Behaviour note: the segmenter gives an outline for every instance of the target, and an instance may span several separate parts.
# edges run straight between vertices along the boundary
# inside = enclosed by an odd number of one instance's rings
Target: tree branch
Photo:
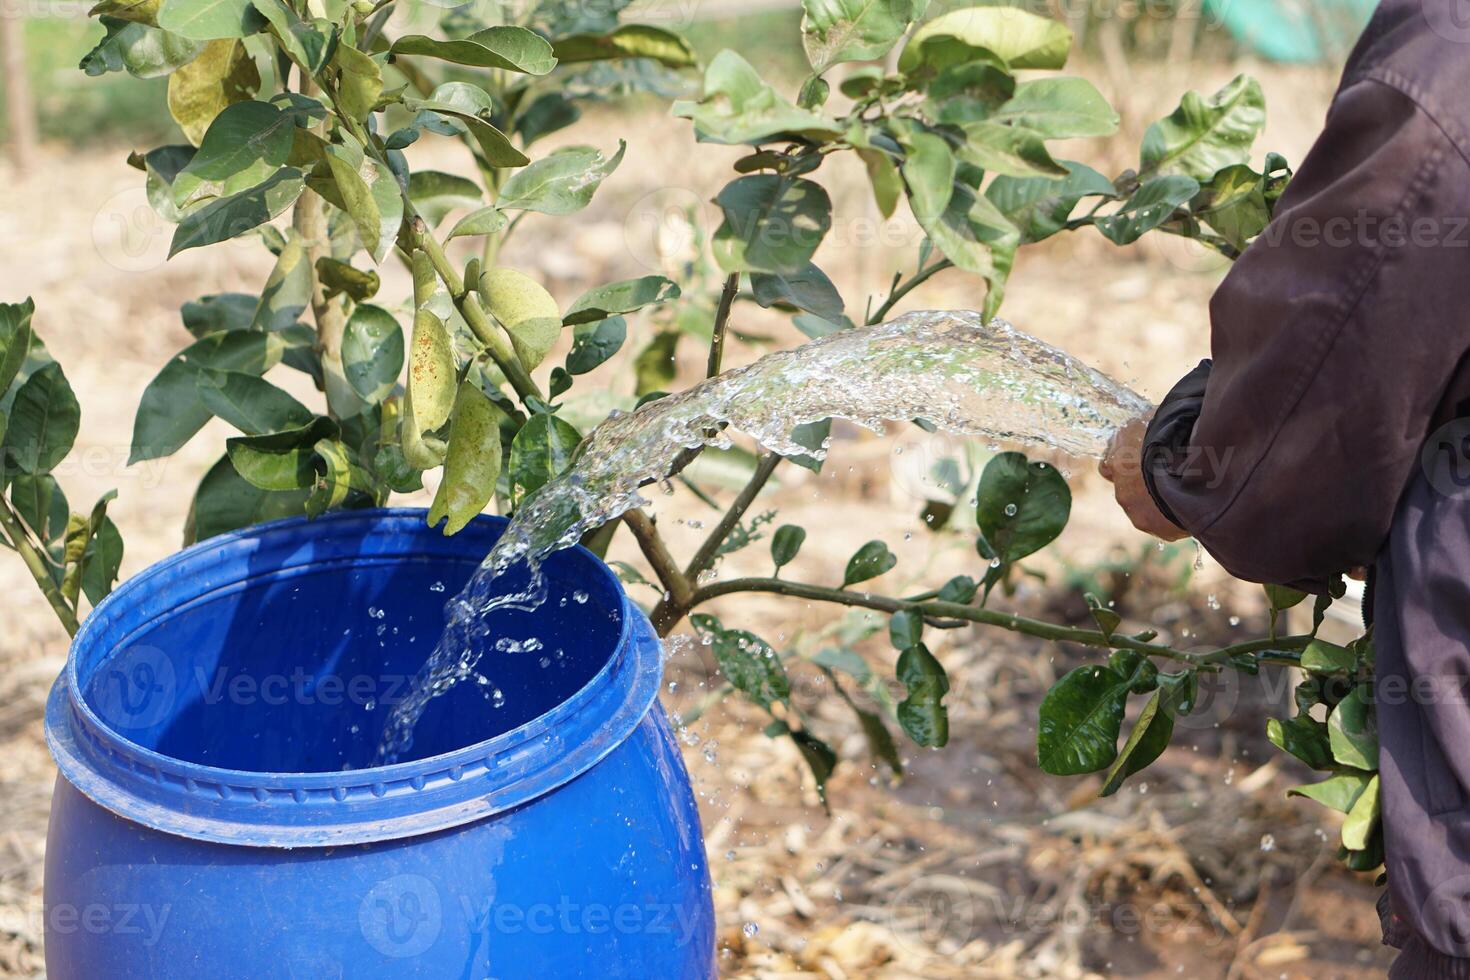
[[[936,262],[925,269],[921,270],[908,280],[895,288],[882,305],[867,318],[866,324],[870,325],[882,322],[895,305],[914,289],[925,282],[938,272],[952,267],[953,263],[947,258]]]
[[[731,273],[725,281],[718,305],[714,322],[707,364],[707,377],[714,377],[721,372],[726,329],[734,302],[739,290],[740,273]]]
[[[70,636],[75,636],[79,626],[76,611],[64,598],[51,576],[45,560],[31,540],[19,517],[4,498],[0,496],[0,524],[59,620]]]
[[[461,314],[523,401],[528,397],[545,398],[538,386],[521,364],[507,340],[496,330],[482,306],[469,289],[422,218],[415,213],[412,219],[415,238],[430,260]]]
[[[692,601],[693,588],[690,582],[683,574],[658,533],[654,522],[642,510],[634,509],[624,514],[622,519],[632,533],[663,587],[666,597],[671,597],[675,603],[681,605]]]
[[[1236,656],[1267,651],[1300,650],[1312,639],[1307,635],[1247,641],[1202,654],[1178,650],[1163,644],[1149,643],[1126,635],[1058,625],[1017,615],[959,603],[938,601],[918,602],[865,592],[837,589],[771,578],[742,578],[715,583],[696,589],[689,605],[690,609],[719,596],[741,592],[762,592],[893,613],[906,610],[920,613],[926,620],[945,619],[994,626],[1043,639],[1108,649],[1126,649],[1199,667],[1217,666]]]

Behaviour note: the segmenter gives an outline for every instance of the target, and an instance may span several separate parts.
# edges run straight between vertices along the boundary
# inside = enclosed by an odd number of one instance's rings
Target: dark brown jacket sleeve
[[[1325,129],[1280,200],[1273,222],[1236,263],[1210,302],[1212,360],[1191,373],[1161,405],[1144,445],[1145,478],[1162,509],[1201,542],[1231,573],[1246,580],[1313,585],[1354,566],[1371,564],[1383,543],[1436,408],[1470,341],[1465,298],[1470,282],[1470,178],[1465,161],[1434,120],[1404,92],[1378,79],[1364,79],[1345,86],[1336,98]]]

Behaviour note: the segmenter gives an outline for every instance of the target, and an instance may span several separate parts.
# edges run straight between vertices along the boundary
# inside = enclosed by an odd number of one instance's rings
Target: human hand
[[[1099,473],[1114,485],[1116,500],[1135,527],[1144,532],[1166,541],[1176,541],[1189,536],[1186,532],[1167,518],[1158,508],[1144,481],[1142,473],[1142,448],[1149,418],[1139,417],[1115,433],[1099,466]]]

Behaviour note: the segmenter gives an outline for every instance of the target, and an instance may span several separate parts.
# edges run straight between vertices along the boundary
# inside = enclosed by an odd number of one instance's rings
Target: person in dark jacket
[[[1380,903],[1387,942],[1401,949],[1389,977],[1470,980],[1470,572],[1470,89],[1470,25],[1455,0],[1384,0],[1350,56],[1321,135],[1280,199],[1272,223],[1238,260],[1210,301],[1212,356],[1179,382],[1152,416],[1122,430],[1101,468],[1136,527],[1165,538],[1193,535],[1232,575],[1319,591],[1336,575],[1371,567],[1367,612],[1374,624],[1387,895]]]

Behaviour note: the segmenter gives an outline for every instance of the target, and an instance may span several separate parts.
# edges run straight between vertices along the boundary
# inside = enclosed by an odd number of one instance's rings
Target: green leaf
[[[1168,221],[1177,209],[1185,204],[1199,192],[1199,185],[1192,177],[1179,175],[1152,178],[1146,181],[1113,214],[1095,219],[1094,224],[1106,238],[1118,245],[1131,244],[1144,234]]]
[[[1118,651],[1104,664],[1084,665],[1069,671],[1048,692],[1041,703],[1037,747],[1038,763],[1045,772],[1054,775],[1077,775],[1101,770],[1110,766],[1118,756],[1117,743],[1128,695],[1148,688],[1157,672],[1143,655],[1128,651]]]
[[[1097,597],[1089,593],[1084,597],[1092,617],[1099,629],[1106,637],[1110,638],[1121,623],[1121,616],[1114,610],[1103,605]]]
[[[1032,243],[1043,240],[1064,229],[1076,205],[1086,197],[1116,197],[1114,187],[1106,177],[1083,164],[1064,160],[1058,162],[1069,171],[1065,178],[997,176],[988,187],[985,194],[1009,221],[1021,230],[1023,242]]]
[[[924,14],[929,0],[803,0],[804,15],[802,21],[803,44],[812,68],[819,74],[835,63],[874,60],[883,57],[903,35],[912,23]]]
[[[1368,845],[1370,836],[1379,819],[1381,806],[1380,791],[1380,777],[1375,773],[1348,813],[1341,830],[1341,844],[1350,851],[1364,850]]]
[[[947,742],[949,733],[947,709],[942,703],[942,698],[950,689],[944,668],[923,644],[906,648],[900,655],[896,667],[898,679],[905,685],[907,696],[897,706],[896,712],[901,728],[916,744],[931,748],[943,747]]]
[[[87,11],[89,17],[109,17],[156,27],[161,0],[100,0]]]
[[[826,448],[830,441],[831,419],[825,419],[817,422],[804,423],[793,428],[789,435],[792,442],[808,450],[807,454],[783,457],[791,462],[815,473],[819,473],[825,460]]]
[[[185,543],[189,544],[257,523],[304,514],[309,493],[305,491],[274,492],[259,489],[242,478],[234,469],[228,456],[223,456],[205,475],[195,493],[185,531]]]
[[[354,498],[365,503],[371,501],[372,480],[357,462],[355,453],[340,441],[333,439],[320,439],[313,445],[315,455],[322,465],[322,470],[316,476],[312,490],[306,501],[305,510],[308,516],[313,517],[351,503]]]
[[[805,540],[807,533],[803,527],[796,525],[784,525],[775,531],[771,541],[771,555],[776,569],[780,569],[795,559]]]
[[[436,88],[428,100],[405,99],[405,105],[410,109],[440,117],[448,117],[469,132],[476,142],[487,162],[494,167],[512,168],[525,166],[531,161],[513,145],[509,137],[488,120],[493,110],[493,102],[487,93],[470,84],[458,82],[450,82]]]
[[[1378,767],[1379,744],[1376,723],[1371,705],[1364,700],[1362,687],[1357,687],[1334,708],[1327,721],[1327,730],[1333,758],[1340,764],[1374,772]]]
[[[723,189],[716,199],[725,219],[713,236],[712,248],[716,261],[725,272],[754,271],[795,274],[804,270],[831,225],[831,200],[821,186],[801,178],[794,179],[768,174],[757,174],[738,178]]]
[[[206,44],[144,24],[103,16],[102,23],[106,31],[105,35],[81,60],[78,67],[88,75],[93,77],[116,71],[125,71],[137,78],[148,79],[168,75],[194,60],[204,49]]]
[[[306,249],[300,237],[293,231],[286,241],[268,278],[246,329],[266,331],[284,331],[294,326],[309,304],[315,284]]]
[[[201,400],[210,411],[248,435],[259,435],[306,425],[313,417],[312,413],[292,396],[256,375],[243,372],[202,369],[196,373],[196,382]]]
[[[3,442],[4,455],[23,472],[31,474],[49,473],[71,451],[79,428],[80,406],[59,364],[51,362],[30,375],[20,387],[12,403]]]
[[[185,214],[172,239],[169,258],[187,249],[216,243],[237,237],[277,217],[295,202],[305,188],[301,172],[286,166],[260,184],[230,196],[214,200]]]
[[[316,272],[328,299],[344,294],[356,303],[365,302],[376,294],[381,285],[381,279],[375,271],[358,269],[347,263],[324,255],[317,261]]]
[[[526,495],[538,489],[565,469],[582,437],[571,424],[550,413],[534,413],[516,434],[512,444],[509,467],[510,476],[518,500],[523,500]]]
[[[857,152],[865,167],[873,192],[875,201],[880,213],[885,219],[891,218],[896,209],[897,202],[903,191],[903,182],[898,168],[886,152],[875,149],[860,148]]]
[[[712,60],[705,73],[703,97],[699,102],[679,101],[674,103],[673,115],[692,119],[701,141],[731,144],[757,144],[781,135],[803,136],[819,140],[836,138],[842,131],[836,124],[816,114],[799,108],[780,98],[744,58],[730,50],[724,50]]]
[[[641,397],[656,392],[666,392],[675,378],[676,352],[681,335],[678,331],[660,331],[635,358],[636,393]]]
[[[993,315],[1001,296],[1001,286],[1009,273],[1020,238],[1020,233],[987,197],[977,193],[979,174],[967,164],[959,166],[952,196],[944,213],[923,227],[931,240],[958,268],[986,277],[990,284],[985,303],[985,315]]]
[[[1010,563],[1031,555],[1056,538],[1066,525],[1070,513],[1071,495],[1065,480],[1054,466],[1040,462],[1029,462],[1021,452],[1007,452],[995,456],[984,469],[977,490],[976,518],[980,533],[977,548],[982,556]]]
[[[201,141],[213,119],[229,105],[250,99],[259,88],[261,80],[254,60],[239,40],[211,40],[195,59],[173,72],[168,81],[167,104],[171,116],[179,125],[190,143],[197,145]]]
[[[308,490],[316,481],[315,458],[315,444],[322,439],[335,439],[340,434],[337,424],[327,417],[317,417],[304,426],[261,435],[232,437],[226,441],[228,457],[236,472],[253,486],[266,490]]]
[[[900,134],[900,141],[907,152],[900,171],[908,188],[910,206],[919,224],[926,227],[940,220],[948,207],[954,194],[957,162],[948,143],[937,134],[912,128]]]
[[[450,211],[462,208],[480,208],[484,202],[479,186],[473,181],[454,175],[432,170],[414,170],[410,176],[408,186],[410,199],[419,213],[431,230],[439,225]]]
[[[380,65],[374,58],[350,44],[338,43],[333,59],[339,71],[337,94],[337,105],[351,118],[362,123],[369,117],[383,92],[383,82]]]
[[[588,323],[581,323],[574,327],[574,344],[566,357],[565,368],[570,375],[580,375],[590,372],[616,354],[625,341],[627,333],[627,322],[622,316],[613,316]]]
[[[22,473],[15,475],[9,489],[9,498],[19,516],[43,544],[49,545],[60,542],[66,531],[70,514],[69,506],[61,487],[50,473],[34,474]]]
[[[842,647],[825,647],[810,657],[811,662],[821,667],[843,672],[854,678],[860,684],[866,686],[873,678],[872,670],[865,659],[857,651]]]
[[[1104,797],[1115,794],[1126,779],[1151,765],[1168,746],[1172,736],[1176,713],[1191,709],[1197,690],[1197,677],[1192,673],[1160,675],[1160,688],[1153,693],[1104,779],[1098,795]]]
[[[0,396],[4,395],[10,388],[27,359],[34,336],[31,323],[35,307],[32,299],[28,298],[19,304],[0,303]]]
[[[523,273],[507,268],[495,268],[482,273],[479,280],[478,290],[488,310],[507,331],[518,358],[528,372],[538,366],[556,342],[563,324],[560,311],[553,297],[536,281]]]
[[[1332,776],[1318,783],[1297,786],[1288,790],[1288,795],[1305,797],[1344,814],[1349,813],[1375,776],[1371,776],[1367,773],[1347,773]]]
[[[129,464],[170,455],[183,446],[212,416],[198,392],[197,377],[202,369],[262,373],[281,360],[283,346],[279,336],[257,331],[233,331],[207,335],[186,348],[168,362],[144,390],[135,419]]]
[[[559,63],[564,64],[627,58],[649,58],[671,68],[681,68],[696,65],[698,59],[687,41],[676,34],[653,26],[629,23],[605,34],[578,34],[553,41],[553,51]]]
[[[620,139],[617,152],[609,159],[594,147],[576,146],[560,149],[544,159],[535,161],[513,174],[503,186],[497,199],[497,207],[507,210],[512,209],[527,210],[556,215],[570,214],[585,208],[602,181],[618,167],[626,149],[626,142]]]
[[[1307,594],[1296,589],[1290,589],[1283,585],[1265,585],[1260,587],[1266,589],[1266,600],[1275,611],[1286,610],[1300,604],[1307,599]]]
[[[1300,663],[1302,669],[1310,671],[1326,673],[1351,672],[1355,670],[1357,665],[1357,655],[1353,650],[1319,639],[1313,639],[1302,652]]]
[[[110,593],[117,580],[124,554],[124,544],[121,534],[112,519],[101,512],[108,498],[104,497],[95,509],[88,526],[93,532],[87,541],[79,569],[81,588],[89,603],[95,606]]]
[[[218,39],[242,38],[258,31],[261,22],[250,0],[163,0],[157,15],[158,26],[181,37],[204,41]]]
[[[455,534],[484,509],[495,493],[501,468],[501,425],[509,419],[473,382],[465,381],[460,385],[451,417],[444,475],[427,516],[428,523],[433,527],[445,520],[444,535]]]
[[[890,640],[895,649],[902,651],[921,643],[924,624],[922,615],[908,610],[901,610],[890,617],[889,630]]]
[[[182,209],[200,200],[229,196],[251,188],[269,179],[286,164],[292,148],[295,114],[287,113],[268,103],[251,100],[229,105],[212,121],[197,152],[172,181],[173,204]]]
[[[897,559],[881,540],[872,540],[860,547],[849,559],[844,573],[843,588],[874,578],[887,572],[896,565]]]
[[[980,586],[970,576],[960,575],[950,579],[939,589],[937,598],[941,601],[967,604],[973,600]]]
[[[990,118],[997,123],[1007,123],[1033,132],[1045,139],[1107,136],[1117,132],[1120,117],[1091,83],[1080,77],[1041,78],[1016,85],[1014,95]]]
[[[379,253],[381,230],[381,215],[371,190],[360,169],[364,162],[359,154],[350,154],[343,147],[331,146],[327,152],[327,162],[338,193],[345,209],[351,218],[365,249],[375,256]]]
[[[341,351],[344,373],[353,390],[370,405],[380,402],[396,387],[404,362],[404,340],[401,328],[393,315],[380,307],[369,305],[357,305],[345,326]]]
[[[788,701],[790,694],[789,679],[781,660],[773,648],[758,636],[747,631],[726,629],[712,616],[697,614],[691,617],[691,622],[699,633],[710,641],[710,648],[723,675],[734,687],[760,706],[769,710],[774,703]]]
[[[509,221],[505,213],[495,206],[487,206],[473,211],[456,222],[445,240],[451,240],[457,237],[494,234],[504,229]]]
[[[591,289],[576,300],[569,309],[564,319],[565,325],[575,325],[604,319],[614,315],[632,313],[647,306],[660,304],[681,297],[680,289],[673,281],[663,276],[651,275],[635,279],[620,281]]]
[[[1315,720],[1305,714],[1299,714],[1288,720],[1270,719],[1267,724],[1267,737],[1272,744],[1298,759],[1313,769],[1329,769],[1334,763],[1326,724]]]
[[[181,318],[186,329],[196,338],[201,338],[209,334],[230,331],[242,331],[252,329],[260,302],[259,297],[244,293],[224,293],[207,295],[183,304],[180,310]]]
[[[1220,170],[1206,182],[1190,205],[1196,216],[1237,249],[1243,249],[1249,240],[1260,234],[1270,221],[1271,211],[1266,198],[1266,179],[1243,163]]]
[[[1141,173],[1182,174],[1203,182],[1225,167],[1247,162],[1252,144],[1265,123],[1265,101],[1259,82],[1242,73],[1208,99],[1193,91],[1186,93],[1177,109],[1173,113],[1151,125],[1145,133],[1141,151]]]
[[[920,63],[920,49],[928,38],[953,37],[972,47],[982,48],[997,55],[1012,69],[1059,69],[1064,66],[1072,43],[1072,33],[1064,24],[1017,8],[1016,7],[972,7],[951,11],[926,23],[913,34],[900,57],[898,65],[900,71],[909,72]]]
[[[985,170],[1000,175],[1065,177],[1069,170],[1052,158],[1041,136],[1031,131],[986,120],[964,124],[961,128],[966,138],[957,151],[963,159]]]
[[[753,294],[757,303],[766,308],[779,304],[806,311],[831,322],[841,322],[845,312],[845,304],[831,280],[814,264],[808,263],[806,267],[797,273],[784,275],[775,273],[751,272],[750,277]]]
[[[295,9],[282,0],[253,0],[254,7],[270,24],[271,31],[283,51],[305,72],[315,75],[324,67],[332,46],[335,29],[331,23],[322,19],[307,21],[297,14]]]
[[[390,58],[404,55],[433,57],[440,60],[471,67],[499,69],[533,75],[546,75],[557,63],[551,44],[533,32],[521,27],[497,26],[480,31],[461,39],[439,40],[421,35],[410,35],[399,38],[390,48]]]
[[[805,730],[789,730],[788,734],[796,745],[814,777],[818,796],[823,805],[827,804],[826,785],[837,765],[837,754],[823,741]]]

